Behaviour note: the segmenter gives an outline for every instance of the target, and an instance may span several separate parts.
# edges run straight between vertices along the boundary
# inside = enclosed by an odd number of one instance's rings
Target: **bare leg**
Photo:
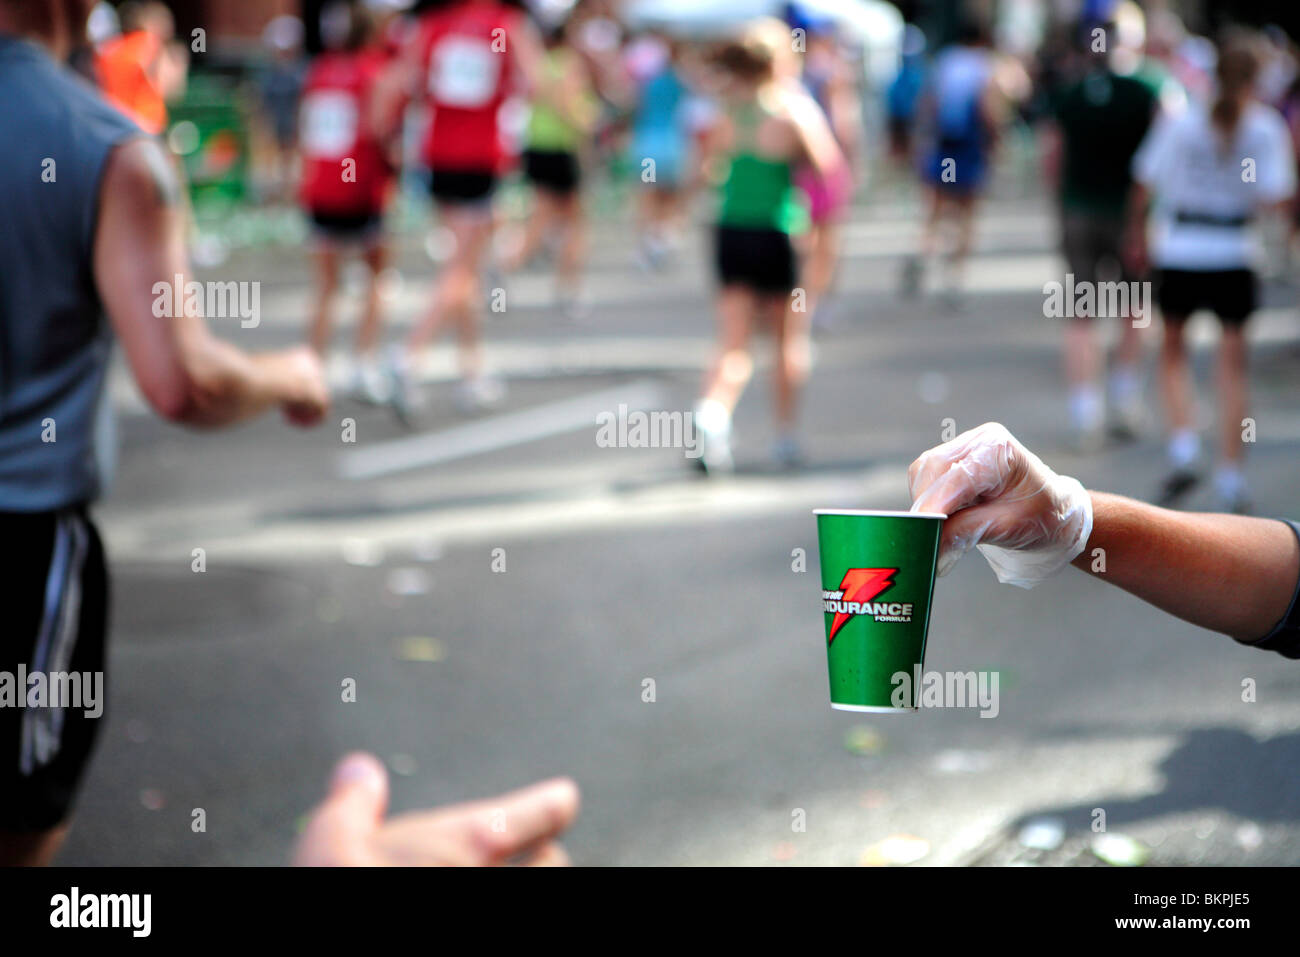
[[[336,246],[326,244],[320,247],[313,254],[317,271],[316,292],[312,321],[309,331],[309,343],[314,350],[323,356],[328,348],[332,333],[333,318],[332,307],[339,283],[340,262],[341,256]]]
[[[839,256],[839,224],[832,220],[827,220],[810,230],[810,244],[804,272],[804,286],[807,297],[807,312],[815,316],[817,308],[828,293],[833,283]]]
[[[938,251],[939,235],[947,204],[944,195],[936,188],[931,188],[929,192],[929,205],[920,243],[920,255],[922,259],[927,261],[933,258]]]
[[[379,241],[373,246],[366,249],[364,259],[369,270],[369,281],[366,303],[362,318],[358,327],[355,348],[359,357],[375,352],[382,328],[382,307],[380,283],[381,276],[387,264],[388,250],[385,243]]]
[[[776,355],[774,366],[774,379],[775,417],[779,434],[786,435],[792,433],[796,424],[798,398],[808,375],[810,363],[810,350],[808,330],[809,320],[808,313],[790,310],[788,297],[774,297],[764,302],[763,306],[772,325]]]
[[[563,233],[563,239],[557,266],[557,280],[562,294],[576,297],[581,281],[581,273],[585,249],[585,223],[580,195],[575,192],[556,200],[556,206]]]
[[[1244,457],[1244,444],[1242,440],[1242,421],[1248,412],[1247,347],[1243,328],[1239,326],[1224,326],[1218,356],[1218,386],[1222,415],[1220,425],[1220,455],[1223,462],[1240,465]]]
[[[1065,367],[1067,382],[1072,389],[1097,385],[1100,371],[1100,358],[1092,327],[1094,320],[1087,317],[1077,317],[1069,320],[1065,335]]]
[[[1102,393],[1099,385],[1101,358],[1095,340],[1094,319],[1087,317],[1076,317],[1068,321],[1065,334],[1065,369],[1069,392],[1069,416],[1074,441],[1081,443],[1081,450],[1089,450],[1100,440],[1105,415]]]
[[[926,192],[927,208],[916,254],[909,256],[905,259],[901,276],[900,293],[904,298],[911,298],[920,294],[922,288],[924,274],[939,249],[941,232],[947,203],[943,194],[936,187],[930,187]]]
[[[752,323],[757,306],[757,298],[753,292],[743,287],[733,285],[723,288],[716,305],[719,325],[718,351],[705,380],[702,398],[715,401],[730,413],[734,409],[752,374],[753,365],[748,346]]]
[[[506,271],[513,272],[526,266],[536,255],[544,240],[550,233],[559,211],[555,198],[549,192],[542,190],[535,190],[533,208],[525,229],[521,243],[504,264]]]
[[[1133,325],[1132,317],[1123,317],[1120,321],[1120,338],[1114,353],[1114,360],[1116,364],[1134,369],[1139,368],[1143,362],[1145,351],[1143,329]]]
[[[480,295],[479,266],[491,240],[493,222],[489,220],[469,227],[465,235],[464,245],[467,252],[465,260],[459,265],[457,278],[452,287],[457,291],[452,297],[455,304],[453,311],[458,323],[458,339],[460,350],[460,369],[463,380],[474,380],[480,377],[482,370],[482,358],[479,337],[479,325],[481,306]]]
[[[657,190],[650,185],[642,184],[637,197],[636,210],[636,217],[638,236],[644,242],[647,236],[658,227],[658,207]]]
[[[1183,336],[1185,317],[1170,317],[1166,316],[1159,371],[1161,393],[1169,432],[1190,431],[1192,424],[1192,394],[1188,358]]]
[[[478,288],[478,269],[492,234],[493,222],[489,210],[443,207],[443,217],[455,238],[455,250],[440,274],[432,306],[412,330],[407,341],[408,352],[413,355],[436,338],[444,322],[455,321],[459,334],[461,369],[463,377],[476,378],[481,365],[477,334],[478,304],[476,300]]]
[[[977,203],[975,195],[964,195],[953,201],[955,237],[949,263],[949,277],[951,288],[959,291],[963,284],[966,264],[973,245],[974,222]]]
[[[70,825],[65,823],[45,831],[28,833],[10,832],[0,832],[0,866],[48,866],[60,848],[68,833]]]
[[[657,215],[661,237],[669,243],[684,226],[685,211],[686,205],[684,192],[678,188],[663,188],[655,190],[659,211]]]

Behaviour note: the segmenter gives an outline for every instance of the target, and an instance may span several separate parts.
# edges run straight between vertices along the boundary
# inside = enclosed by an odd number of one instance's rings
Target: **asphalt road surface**
[[[630,397],[645,408],[689,410],[711,346],[712,320],[703,226],[668,273],[639,271],[623,218],[605,218],[594,230],[590,321],[567,323],[555,311],[543,269],[510,280],[506,312],[487,321],[488,360],[510,383],[509,401],[495,413],[465,420],[451,406],[451,351],[437,351],[428,368],[430,402],[412,433],[385,411],[341,397],[326,426],[299,433],[272,418],[223,434],[190,434],[151,418],[122,374],[113,384],[123,442],[116,486],[98,511],[114,568],[110,706],[62,864],[282,864],[336,757],[368,748],[390,766],[395,811],[494,794],[546,775],[571,774],[583,788],[583,813],[565,843],[577,864],[1103,863],[1300,864],[1300,667],[1175,621],[1072,569],[1032,592],[1000,585],[977,554],[937,586],[926,669],[999,673],[997,717],[967,707],[896,716],[851,715],[829,709],[812,507],[907,507],[906,465],[952,422],[959,429],[999,419],[1052,465],[1092,486],[1150,498],[1164,461],[1152,390],[1152,430],[1139,441],[1084,456],[1070,451],[1060,370],[1061,321],[1043,318],[1043,282],[1063,279],[1047,203],[1003,199],[985,209],[964,310],[946,312],[932,295],[904,302],[895,293],[898,265],[916,235],[913,199],[895,194],[854,211],[833,327],[820,333],[804,415],[806,468],[783,473],[772,466],[766,360],[736,417],[738,473],[724,482],[698,478],[679,449],[600,448],[591,411]],[[1256,439],[1247,471],[1259,514],[1300,516],[1300,324],[1287,289],[1273,288],[1254,326]],[[308,275],[298,247],[238,252],[207,278],[263,281],[260,326],[214,323],[230,339],[257,348],[296,341],[307,313]],[[406,327],[427,295],[433,268],[417,237],[403,244],[391,301],[393,330]],[[1195,321],[1207,423],[1213,321]],[[1098,808],[1110,842],[1097,843]]]

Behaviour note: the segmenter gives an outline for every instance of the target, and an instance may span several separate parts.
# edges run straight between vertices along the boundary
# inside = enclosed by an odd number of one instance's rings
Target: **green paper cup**
[[[941,528],[946,516],[933,513],[816,509],[831,701],[834,709],[881,713],[913,712],[917,708],[928,628]]]

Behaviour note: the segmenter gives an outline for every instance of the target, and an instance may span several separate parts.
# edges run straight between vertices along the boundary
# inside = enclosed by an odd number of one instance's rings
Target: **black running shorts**
[[[345,244],[369,245],[382,236],[383,214],[379,211],[351,213],[337,213],[311,209],[309,213],[312,223],[312,231],[317,241]]]
[[[1193,271],[1162,269],[1156,272],[1156,300],[1166,321],[1181,322],[1198,310],[1205,309],[1214,313],[1225,326],[1241,326],[1257,308],[1256,275],[1250,269],[1241,269],[1210,271]]]
[[[525,176],[536,188],[561,196],[569,196],[577,190],[580,183],[580,164],[577,156],[571,152],[557,151],[527,150],[523,155]]]
[[[468,205],[485,204],[490,201],[497,183],[497,175],[489,170],[468,170],[441,168],[434,168],[430,174],[430,193],[437,203],[453,205]]]
[[[789,234],[773,229],[755,229],[719,226],[716,233],[716,267],[721,285],[739,285],[765,295],[790,295],[797,281],[796,257]]]
[[[25,514],[0,512],[0,576],[7,598],[0,638],[0,830],[15,832],[45,831],[66,820],[104,715],[107,577],[101,540],[82,507],[59,511]],[[91,699],[97,698],[98,716],[87,715]],[[71,699],[80,706],[62,707]]]

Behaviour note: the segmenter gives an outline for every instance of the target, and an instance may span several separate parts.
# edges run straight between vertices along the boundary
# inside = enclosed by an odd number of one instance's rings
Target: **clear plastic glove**
[[[938,574],[945,575],[968,550],[977,545],[1000,581],[1028,589],[1056,574],[1083,551],[1092,532],[1093,516],[1091,497],[1076,479],[1057,475],[1000,424],[988,422],[920,455],[909,468],[909,487],[913,500],[912,510],[947,514],[941,541]]]

